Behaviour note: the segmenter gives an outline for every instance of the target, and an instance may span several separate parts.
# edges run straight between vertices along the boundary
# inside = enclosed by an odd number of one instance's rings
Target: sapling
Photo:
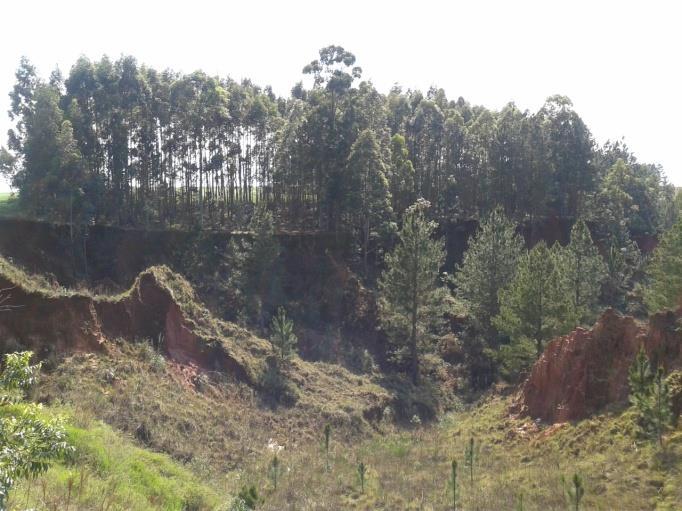
[[[474,467],[478,459],[480,448],[480,444],[475,441],[474,437],[471,437],[469,441],[468,445],[465,450],[465,465],[469,470],[470,482],[473,486],[474,476]]]
[[[457,471],[458,465],[456,460],[452,460],[451,467],[451,480],[453,491],[453,511],[457,511]]]
[[[517,504],[515,510],[518,511],[524,511],[523,497],[523,493],[522,492],[518,494]]]
[[[655,376],[651,396],[651,422],[653,431],[658,440],[660,446],[663,447],[663,437],[666,432],[672,428],[673,423],[673,419],[670,390],[664,375],[663,369],[659,367]]]
[[[277,488],[279,468],[280,462],[278,457],[275,453],[272,460],[270,468],[272,481],[275,491]]]
[[[329,459],[330,435],[331,437],[331,425],[327,423],[324,428],[324,436],[325,458],[325,462],[326,470],[328,471],[330,470]]]
[[[364,495],[365,486],[366,468],[366,467],[364,463],[360,462],[358,466],[358,473],[361,485],[361,491]]]
[[[567,499],[572,510],[575,511],[580,511],[580,504],[585,493],[585,490],[582,478],[578,473],[574,473],[570,484],[566,484],[565,480],[562,476],[562,482],[565,488]]]

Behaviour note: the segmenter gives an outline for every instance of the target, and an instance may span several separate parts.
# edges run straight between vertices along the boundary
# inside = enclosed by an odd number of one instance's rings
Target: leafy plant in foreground
[[[2,396],[0,407],[11,407],[0,420],[0,510],[4,510],[11,489],[15,481],[21,478],[33,479],[48,470],[51,463],[67,456],[73,449],[67,442],[63,421],[60,417],[46,419],[41,415],[39,406],[32,404],[15,404],[21,401],[26,390],[37,381],[41,364],[30,365],[31,351],[6,355],[3,371],[0,375],[0,391]]]

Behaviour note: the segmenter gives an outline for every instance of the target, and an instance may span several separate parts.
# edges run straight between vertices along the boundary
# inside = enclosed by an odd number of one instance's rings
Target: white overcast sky
[[[214,74],[251,78],[256,84],[272,85],[276,93],[286,94],[301,77],[301,69],[325,45],[338,44],[355,53],[365,75],[384,93],[395,83],[424,90],[433,84],[444,88],[451,99],[462,96],[473,103],[497,109],[512,100],[522,109],[536,110],[548,96],[559,93],[569,96],[599,142],[623,137],[640,160],[662,164],[671,182],[682,186],[682,155],[679,123],[682,118],[682,6],[673,0],[609,1],[508,1],[378,1],[368,0],[320,1],[218,1],[196,0],[174,1],[37,1],[3,0],[0,4],[0,128],[3,144],[9,123],[6,113],[15,70],[22,55],[28,56],[45,78],[57,64],[65,74],[81,53],[95,60],[104,54],[114,57],[132,53],[140,62],[159,68],[169,67],[188,72],[198,69]]]

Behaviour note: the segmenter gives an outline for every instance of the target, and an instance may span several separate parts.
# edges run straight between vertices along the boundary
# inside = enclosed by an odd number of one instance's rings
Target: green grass
[[[132,440],[96,420],[79,426],[69,425],[67,429],[69,441],[76,449],[73,458],[67,462],[55,465],[42,476],[31,482],[23,481],[11,493],[9,509],[65,509],[68,503],[69,509],[80,510],[108,509],[113,510],[201,510],[215,509],[229,498],[202,481],[188,469],[164,454],[151,452],[136,446]]]
[[[8,192],[0,192],[0,217],[9,217],[20,216],[19,203],[18,199],[14,193]]]
[[[633,414],[628,411],[608,413],[578,423],[539,429],[532,421],[508,417],[509,398],[494,397],[474,409],[447,415],[440,424],[374,436],[358,443],[332,442],[332,471],[326,473],[320,447],[314,443],[301,450],[281,452],[280,457],[287,470],[275,492],[267,476],[267,465],[271,455],[265,454],[246,470],[242,478],[262,488],[266,496],[265,510],[286,509],[294,505],[299,509],[395,509],[434,510],[451,509],[450,465],[453,458],[459,462],[460,510],[514,509],[521,494],[525,510],[566,510],[567,505],[562,476],[569,480],[575,472],[582,474],[586,487],[586,493],[581,510],[677,510],[682,502],[682,429],[669,435],[666,453],[661,453],[654,442],[639,438]],[[470,482],[464,463],[465,448],[472,435],[481,443],[480,457],[475,465],[474,482]],[[360,492],[356,466],[361,460],[368,467],[367,486],[364,494]]]

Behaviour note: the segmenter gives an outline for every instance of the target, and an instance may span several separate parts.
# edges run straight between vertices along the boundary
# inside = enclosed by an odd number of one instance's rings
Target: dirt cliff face
[[[628,371],[640,347],[644,346],[654,365],[662,365],[668,370],[682,366],[682,354],[681,335],[676,330],[676,323],[681,314],[668,311],[651,316],[648,325],[636,322],[632,317],[619,315],[614,309],[606,310],[591,329],[578,328],[567,335],[552,340],[533,367],[529,376],[522,388],[513,411],[549,422],[561,422],[582,419],[610,404],[624,402],[628,396]]]
[[[0,274],[0,287],[9,296],[5,304],[10,306],[10,310],[0,314],[0,339],[34,351],[41,359],[53,354],[66,355],[74,353],[103,351],[107,349],[107,342],[120,338],[128,340],[148,340],[157,345],[171,360],[209,370],[220,370],[229,372],[242,381],[253,383],[253,371],[246,370],[242,362],[248,350],[236,348],[236,355],[218,339],[220,324],[211,325],[216,331],[212,333],[206,325],[200,325],[201,317],[193,318],[177,301],[168,279],[177,278],[166,267],[155,267],[142,273],[128,292],[116,297],[101,297],[58,289],[53,291],[32,286],[24,274],[19,279]],[[248,343],[253,350],[265,352],[263,342]],[[199,307],[200,314],[205,311]]]

